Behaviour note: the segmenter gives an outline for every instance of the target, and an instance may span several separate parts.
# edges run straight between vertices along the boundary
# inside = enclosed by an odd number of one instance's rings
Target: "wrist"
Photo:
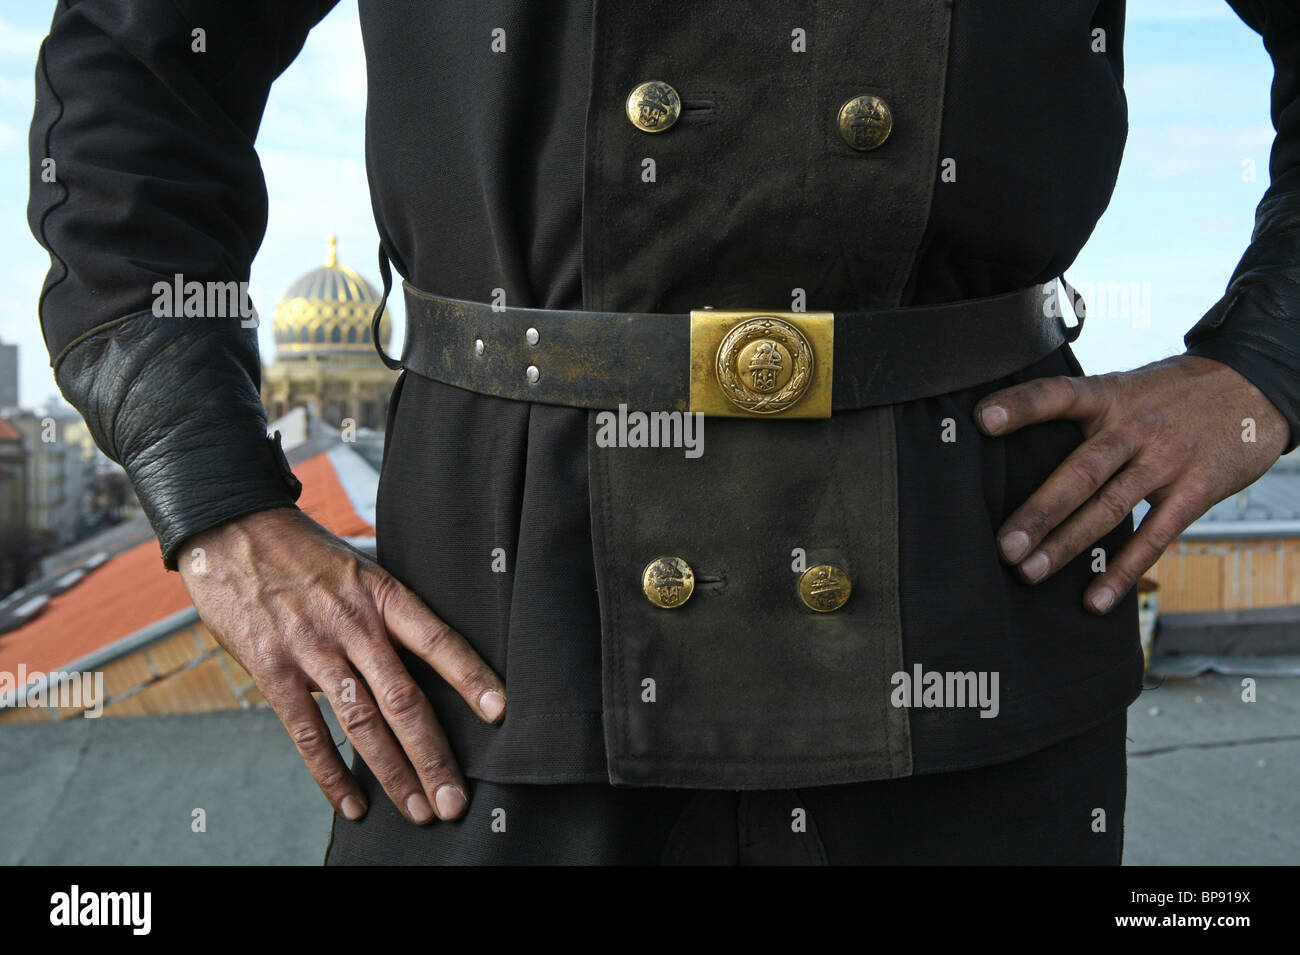
[[[294,504],[274,506],[242,514],[191,534],[178,543],[172,552],[176,568],[184,578],[188,573],[205,573],[209,559],[216,558],[226,560],[233,559],[247,563],[256,541],[281,534],[287,523],[302,518],[304,513]]]

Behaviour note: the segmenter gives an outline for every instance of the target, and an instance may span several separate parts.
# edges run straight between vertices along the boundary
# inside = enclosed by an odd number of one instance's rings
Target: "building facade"
[[[27,525],[27,452],[22,433],[4,419],[0,417],[0,597],[18,588],[24,582],[30,558]]]
[[[84,422],[76,412],[69,409],[25,410],[11,414],[5,420],[22,435],[27,452],[26,476],[27,533],[36,552],[43,554],[70,544],[81,536],[85,517],[89,509],[87,497],[91,494],[98,451]]]
[[[18,345],[0,343],[0,411],[18,408]]]

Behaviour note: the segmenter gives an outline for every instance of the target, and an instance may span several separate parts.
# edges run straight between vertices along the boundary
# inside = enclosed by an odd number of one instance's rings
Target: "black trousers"
[[[778,791],[745,792],[617,787],[597,784],[545,785],[472,782],[471,804],[465,818],[416,827],[401,817],[362,763],[355,766],[371,803],[368,823],[355,824],[336,817],[326,864],[783,865],[1034,864],[1117,865],[1121,862],[1126,788],[1126,710],[1089,730],[1027,756],[978,769],[857,784]]]

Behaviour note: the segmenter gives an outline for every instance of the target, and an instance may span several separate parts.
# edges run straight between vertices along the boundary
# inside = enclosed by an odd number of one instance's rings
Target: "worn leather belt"
[[[598,409],[690,410],[718,416],[825,417],[832,411],[899,403],[958,390],[1005,376],[1039,360],[1080,334],[1085,310],[1076,292],[1062,279],[1079,322],[1066,326],[1054,281],[995,296],[940,305],[868,311],[796,313],[778,311],[701,309],[685,315],[528,309],[442,298],[404,283],[407,329],[400,364],[414,373],[467,390],[520,401]]]

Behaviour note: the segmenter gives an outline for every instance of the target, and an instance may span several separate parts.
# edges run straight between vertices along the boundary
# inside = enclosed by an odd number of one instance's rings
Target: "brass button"
[[[838,128],[843,139],[852,148],[863,151],[875,149],[884,143],[891,133],[893,124],[892,111],[884,100],[872,94],[863,94],[850,99],[841,107],[838,118]]]
[[[649,81],[639,85],[629,94],[626,104],[626,111],[629,119],[636,128],[646,133],[657,133],[665,131],[675,124],[681,114],[681,99],[671,85],[660,81]]]
[[[851,581],[843,570],[833,565],[823,564],[807,569],[799,580],[797,589],[800,599],[806,607],[817,612],[831,612],[840,608],[847,602],[851,592]]]
[[[691,597],[694,587],[694,576],[691,567],[681,558],[664,556],[651,561],[644,570],[642,584],[644,593],[648,600],[656,606],[667,609],[673,609],[681,606]]]

